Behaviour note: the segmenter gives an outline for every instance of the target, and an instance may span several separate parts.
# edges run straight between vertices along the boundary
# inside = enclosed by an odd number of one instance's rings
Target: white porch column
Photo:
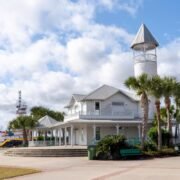
[[[57,130],[55,128],[55,145],[56,147],[57,139]]]
[[[138,138],[141,139],[141,125],[138,125]]]
[[[73,130],[74,128],[72,124],[71,126],[71,146],[73,146],[74,145],[73,140]]]
[[[44,133],[44,137],[43,142],[44,140],[44,144],[45,146],[46,138],[45,140],[46,136],[46,130],[44,130],[43,133]]]
[[[93,125],[93,140],[96,140],[96,125]]]
[[[61,146],[61,128],[59,128],[59,146]]]
[[[51,129],[50,133],[51,131],[51,135],[50,140],[52,146],[53,144],[53,129]]]
[[[37,139],[38,134],[37,136],[37,129],[35,132],[35,136]]]
[[[67,144],[67,137],[66,139],[67,135],[67,128],[65,127],[64,137],[65,147]]]
[[[119,135],[119,124],[117,124],[116,127],[116,135]]]

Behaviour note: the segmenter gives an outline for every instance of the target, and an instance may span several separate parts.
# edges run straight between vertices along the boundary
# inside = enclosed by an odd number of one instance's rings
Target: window
[[[112,102],[112,105],[115,106],[124,106],[124,102]]]
[[[95,102],[95,110],[100,110],[100,102]]]
[[[97,141],[100,140],[100,127],[96,127],[96,139]]]

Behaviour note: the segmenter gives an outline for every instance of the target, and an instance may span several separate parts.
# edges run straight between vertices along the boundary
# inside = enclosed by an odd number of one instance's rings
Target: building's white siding
[[[131,111],[133,111],[135,117],[137,117],[139,116],[139,112],[138,107],[139,109],[138,103],[129,99],[129,98],[124,95],[120,93],[118,93],[114,95],[107,99],[103,101],[99,101],[100,103],[100,114],[104,116],[112,115],[113,114],[112,103],[113,102],[120,102],[124,103],[124,105],[122,109],[122,111],[126,112]],[[95,112],[95,102],[97,101],[87,101],[87,113],[92,114]]]
[[[128,126],[124,127],[120,127],[119,132],[119,134],[124,134],[127,139],[132,138],[138,138],[138,128],[137,126],[133,126],[127,127]],[[117,132],[116,127],[115,125],[103,126],[98,126],[98,125],[95,127],[100,127],[100,137],[101,139],[106,136],[109,135],[116,135]],[[88,126],[87,129],[87,145],[88,145],[92,144],[94,140],[93,135],[93,128],[92,126]]]

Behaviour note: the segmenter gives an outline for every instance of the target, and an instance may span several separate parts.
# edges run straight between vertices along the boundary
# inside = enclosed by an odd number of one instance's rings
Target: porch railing
[[[114,112],[112,111],[107,113],[106,111],[101,111],[97,112],[97,111],[82,112],[78,112],[71,114],[66,115],[65,118],[66,119],[76,118],[85,119],[94,119],[92,118],[101,119],[110,119],[108,118],[112,119],[115,118],[113,119],[133,118],[135,117],[134,112],[130,110],[125,110],[122,112]]]

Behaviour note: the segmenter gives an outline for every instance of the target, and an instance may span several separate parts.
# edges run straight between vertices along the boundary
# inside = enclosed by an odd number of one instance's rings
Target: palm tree
[[[144,150],[144,143],[146,138],[147,130],[147,125],[149,109],[148,95],[149,87],[149,79],[147,74],[143,74],[136,78],[134,77],[129,77],[125,82],[126,87],[135,91],[136,91],[137,95],[141,97],[141,99],[140,101],[143,113],[142,128],[142,147]]]
[[[150,94],[155,97],[156,101],[155,99],[156,113],[157,123],[158,139],[158,150],[161,150],[162,143],[161,130],[161,110],[160,106],[161,104],[160,100],[163,95],[163,90],[162,79],[158,76],[154,76],[151,78],[150,85]]]
[[[166,111],[167,117],[167,128],[168,132],[172,135],[172,130],[171,117],[170,112],[171,102],[171,98],[173,95],[174,90],[176,82],[176,79],[172,77],[164,77],[162,83],[163,81],[163,95],[165,99],[164,99]]]
[[[179,129],[180,117],[180,84],[178,81],[175,85],[175,87],[173,93],[174,98],[176,107],[176,111],[174,115],[174,117],[176,120],[176,134],[177,136],[178,127]]]
[[[180,109],[180,82],[176,82],[175,87],[173,91],[173,94],[176,106],[176,109]]]
[[[37,122],[38,121],[34,120],[31,116],[18,116],[17,118],[9,122],[9,129],[22,129],[23,133],[23,145],[27,145],[28,143],[28,137],[27,133],[28,129],[30,129],[34,127],[35,127],[35,126]]]

